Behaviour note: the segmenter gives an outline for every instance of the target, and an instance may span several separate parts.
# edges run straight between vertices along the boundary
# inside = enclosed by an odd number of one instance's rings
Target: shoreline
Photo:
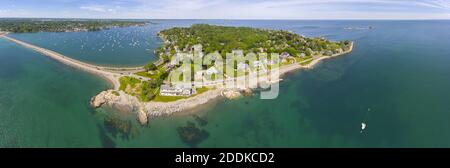
[[[55,60],[71,67],[79,69],[92,74],[100,77],[106,80],[113,85],[113,87],[116,91],[120,87],[119,78],[125,75],[122,74],[128,74],[144,70],[143,67],[120,67],[122,68],[114,67],[109,67],[99,66],[87,63],[73,59],[56,52],[27,43],[8,36],[6,32],[5,34],[0,34],[0,37],[15,43],[24,47],[30,49]]]

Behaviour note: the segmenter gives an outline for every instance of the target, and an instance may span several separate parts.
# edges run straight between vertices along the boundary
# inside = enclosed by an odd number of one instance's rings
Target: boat
[[[364,131],[367,126],[367,124],[363,122],[362,124],[361,122],[361,134],[363,131],[363,129]]]

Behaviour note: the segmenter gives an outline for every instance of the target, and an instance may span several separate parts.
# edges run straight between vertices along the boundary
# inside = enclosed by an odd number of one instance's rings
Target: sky
[[[145,19],[450,19],[450,0],[0,0],[0,17],[66,18],[96,18]]]

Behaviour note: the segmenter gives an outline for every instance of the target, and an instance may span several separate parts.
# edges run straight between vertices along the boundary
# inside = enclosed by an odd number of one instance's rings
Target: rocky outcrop
[[[99,94],[91,99],[91,104],[94,108],[98,108],[102,106],[104,104],[108,102],[112,102],[117,100],[120,97],[116,95],[115,95],[112,90],[107,90],[109,91],[104,91]]]
[[[147,114],[143,109],[139,109],[138,114],[138,118],[139,122],[143,125],[148,123],[148,118]]]
[[[225,90],[222,92],[222,96],[223,96],[231,100],[236,99],[242,96],[241,92],[237,90],[229,89],[231,90]]]
[[[250,89],[248,88],[243,90],[243,95],[246,96],[251,96],[253,93],[254,92]]]
[[[198,106],[198,105],[205,104],[221,95],[221,89],[216,89],[214,90],[208,91],[197,96],[172,102],[141,102],[135,97],[127,94],[121,91],[110,90],[102,92],[93,98],[92,97],[91,103],[93,107],[97,108],[102,106],[106,106],[125,112],[133,112],[137,114],[137,118],[141,124],[146,124],[149,117],[154,117],[168,115],[179,112],[191,109]]]
[[[142,104],[136,97],[128,95],[121,91],[109,90],[108,91],[104,91],[92,98],[91,103],[91,104],[94,108],[98,108],[102,106],[107,106],[123,112],[134,112],[138,114],[138,120],[139,120],[141,124],[146,124],[148,120],[147,119],[147,114],[143,108]]]

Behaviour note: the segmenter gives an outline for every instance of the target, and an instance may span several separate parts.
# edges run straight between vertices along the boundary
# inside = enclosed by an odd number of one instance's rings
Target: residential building
[[[175,85],[177,86],[172,86],[165,84],[166,85],[161,85],[160,90],[160,95],[163,96],[190,96],[194,94],[196,94],[196,92],[195,88],[183,87],[184,86]]]

